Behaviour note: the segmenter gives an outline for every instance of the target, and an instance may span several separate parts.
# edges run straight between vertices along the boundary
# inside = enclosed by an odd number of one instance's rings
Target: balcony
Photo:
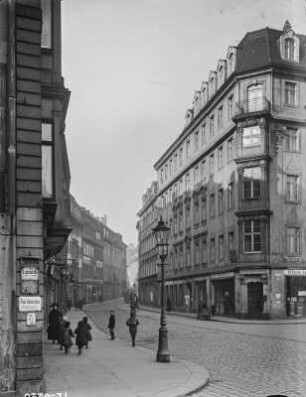
[[[266,97],[262,96],[263,97],[258,97],[251,99],[246,100],[236,103],[236,106],[233,118],[234,121],[247,117],[254,115],[259,115],[261,114],[270,112],[271,108],[270,102],[268,101]]]

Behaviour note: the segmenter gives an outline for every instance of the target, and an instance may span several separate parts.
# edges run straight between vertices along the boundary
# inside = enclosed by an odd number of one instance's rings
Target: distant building
[[[67,264],[69,273],[69,278],[67,294],[67,298],[74,305],[81,301],[86,303],[112,299],[122,297],[126,289],[127,280],[126,259],[126,245],[123,241],[121,234],[113,231],[106,225],[105,216],[101,222],[101,219],[95,216],[89,211],[78,204],[73,196],[70,196],[71,202],[71,218],[72,232],[63,251],[58,256],[58,258],[64,258]]]
[[[156,242],[151,229],[157,225],[159,210],[158,212],[157,197],[158,191],[157,186],[157,182],[153,182],[150,188],[148,188],[142,198],[142,207],[138,214],[139,220],[137,224],[138,233],[139,269],[138,277],[139,299],[142,304],[153,306],[159,305],[160,293],[160,284],[158,280],[158,269],[157,265],[158,261],[158,257],[156,249]]]
[[[246,34],[238,45],[229,47],[224,59],[219,60],[216,70],[210,72],[208,78],[195,93],[192,108],[186,112],[186,123],[182,132],[155,164],[158,180],[157,211],[161,212],[171,231],[171,243],[166,274],[166,295],[175,310],[196,312],[200,303],[215,308],[216,314],[243,317],[278,317],[306,315],[306,248],[305,244],[306,226],[305,214],[306,206],[306,164],[304,158],[306,154],[305,110],[306,100],[306,37],[295,32],[287,21],[282,31],[267,28]],[[140,284],[145,283],[144,274],[151,281],[157,276],[156,261],[144,234],[144,226],[140,227]],[[144,205],[139,214],[141,225],[148,207]]]

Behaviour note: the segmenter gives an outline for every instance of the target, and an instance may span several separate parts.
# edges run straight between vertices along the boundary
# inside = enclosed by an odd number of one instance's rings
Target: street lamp
[[[156,358],[157,362],[170,362],[170,355],[168,349],[168,331],[166,325],[165,309],[164,288],[164,271],[165,261],[168,253],[170,230],[165,224],[161,217],[156,227],[152,229],[154,235],[156,240],[156,245],[161,262],[161,312],[159,334],[159,339],[157,356]]]

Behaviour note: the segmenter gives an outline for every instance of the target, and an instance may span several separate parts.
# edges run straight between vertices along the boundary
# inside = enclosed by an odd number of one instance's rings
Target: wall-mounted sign
[[[25,295],[29,295],[28,294],[32,295],[36,295],[39,293],[38,288],[38,282],[34,280],[26,280],[21,282],[21,293]]]
[[[36,313],[27,313],[26,325],[29,326],[35,326],[36,324]]]
[[[306,269],[286,269],[288,270],[284,270],[284,275],[289,276],[306,276]]]
[[[21,271],[21,280],[38,280],[39,276],[39,271],[37,267],[23,267]]]
[[[299,291],[298,292],[298,296],[306,296],[306,290],[301,290]]]
[[[19,311],[26,312],[30,312],[41,311],[42,307],[42,298],[39,296],[20,296],[19,299]]]

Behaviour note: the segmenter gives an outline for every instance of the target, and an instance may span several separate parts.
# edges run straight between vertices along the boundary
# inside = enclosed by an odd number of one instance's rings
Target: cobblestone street
[[[171,355],[191,361],[205,367],[210,372],[210,381],[209,386],[193,395],[199,397],[210,397],[215,396],[238,397],[252,396],[265,397],[272,394],[283,394],[289,397],[306,396],[306,385],[305,381],[306,365],[306,324],[287,324],[283,325],[275,324],[237,324],[206,321],[199,321],[195,319],[168,314],[167,319],[169,335],[169,347]],[[111,308],[116,310],[116,336],[129,342],[129,334],[125,322],[129,313],[129,306],[121,301],[89,306],[86,310],[99,328],[107,332],[108,315]],[[137,338],[137,344],[147,347],[156,351],[159,322],[159,313],[147,312],[140,310],[138,314],[140,322]]]

